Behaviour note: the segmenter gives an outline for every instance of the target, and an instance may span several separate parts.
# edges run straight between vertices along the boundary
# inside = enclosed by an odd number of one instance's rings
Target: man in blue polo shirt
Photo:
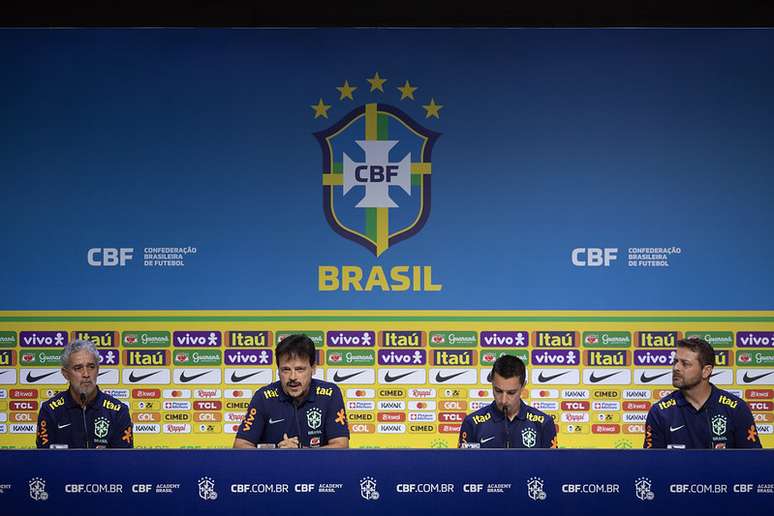
[[[38,419],[36,444],[38,448],[133,448],[132,423],[127,405],[101,391],[97,386],[97,379],[99,372],[99,355],[92,341],[75,340],[70,342],[63,348],[62,359],[62,374],[69,382],[69,389],[56,395],[41,405]]]
[[[715,352],[711,345],[703,339],[692,338],[678,341],[673,367],[672,383],[677,390],[662,399],[651,407],[646,420],[644,448],[712,448],[716,449],[731,448],[762,448],[751,411],[747,404],[740,398],[711,384],[709,380],[715,363]]]
[[[279,448],[299,448],[316,447],[347,448],[349,443],[349,433],[341,390],[334,384],[314,379],[315,365],[315,344],[305,335],[291,335],[282,340],[277,346],[276,351],[280,380],[259,389],[253,397],[235,438],[234,448],[255,448],[262,445],[275,445]]]
[[[521,393],[526,381],[526,371],[524,363],[517,356],[503,355],[495,361],[491,374],[494,402],[466,416],[460,429],[459,448],[557,448],[556,427],[552,417],[528,405],[521,400]]]

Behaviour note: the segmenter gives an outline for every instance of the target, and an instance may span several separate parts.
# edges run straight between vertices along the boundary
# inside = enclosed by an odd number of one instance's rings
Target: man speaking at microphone
[[[69,383],[69,389],[57,394],[47,401],[42,403],[38,418],[36,443],[38,448],[133,448],[132,423],[127,405],[100,390],[97,385],[100,356],[93,343],[85,340],[75,340],[70,342],[63,348],[61,373]]]
[[[253,397],[235,438],[233,448],[275,447],[284,449],[325,447],[332,448],[347,448],[349,444],[349,433],[341,390],[334,384],[314,379],[316,356],[314,344],[306,335],[289,335],[278,344],[275,354],[278,366],[280,380],[258,389]]]
[[[494,402],[466,416],[460,429],[459,448],[557,448],[556,427],[552,417],[527,405],[521,399],[521,393],[526,381],[526,369],[524,363],[517,356],[503,355],[495,361],[491,374]]]

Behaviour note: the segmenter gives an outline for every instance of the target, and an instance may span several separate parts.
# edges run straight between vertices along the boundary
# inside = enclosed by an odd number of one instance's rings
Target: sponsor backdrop
[[[713,316],[697,313],[493,312],[338,312],[199,312],[93,313],[60,312],[30,316],[22,313],[8,314],[1,322],[4,364],[0,371],[0,437],[6,446],[33,447],[36,417],[40,404],[65,384],[58,367],[59,347],[70,337],[89,338],[98,345],[102,357],[99,384],[130,406],[135,428],[135,444],[139,447],[229,447],[255,389],[277,378],[273,345],[286,334],[304,331],[319,347],[316,377],[337,383],[344,394],[353,447],[454,447],[464,415],[491,402],[492,392],[488,377],[493,361],[504,352],[519,356],[529,365],[525,401],[555,417],[561,447],[642,447],[645,417],[652,404],[671,390],[671,366],[676,338],[698,335],[710,340],[716,348],[717,364],[712,382],[744,398],[752,409],[764,447],[774,445],[774,350],[774,313],[730,312]]]
[[[8,451],[3,456],[9,472],[0,482],[0,499],[11,514],[50,514],[53,508],[72,501],[91,502],[115,515],[156,514],[277,514],[287,511],[289,503],[311,507],[323,514],[394,514],[397,505],[418,513],[461,514],[461,507],[485,506],[490,512],[507,514],[515,503],[530,513],[565,514],[568,508],[583,508],[582,513],[605,515],[634,514],[757,514],[774,498],[774,452],[741,450],[719,453],[697,450],[675,453],[667,451],[493,450],[433,451],[428,450],[290,451],[285,452],[204,450],[74,451],[39,453],[32,451]],[[67,467],[75,462],[82,468]]]
[[[0,30],[0,57],[3,67],[0,167],[4,175],[0,216],[6,223],[0,266],[0,446],[32,446],[39,404],[64,385],[57,362],[60,347],[72,336],[93,339],[102,352],[102,385],[131,406],[138,446],[228,446],[253,391],[276,376],[273,344],[293,330],[310,333],[320,347],[318,376],[341,384],[356,446],[452,446],[463,415],[491,399],[486,372],[500,353],[516,353],[529,363],[528,401],[556,417],[561,446],[637,447],[648,407],[670,388],[668,367],[678,336],[704,334],[717,346],[719,364],[713,381],[745,398],[752,406],[764,444],[770,445],[774,415],[774,308],[770,297],[772,241],[772,136],[774,30],[313,30],[103,30]]]

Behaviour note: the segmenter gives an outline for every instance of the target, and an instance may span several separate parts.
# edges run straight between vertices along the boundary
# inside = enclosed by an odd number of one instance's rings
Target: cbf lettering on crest
[[[415,291],[436,292],[442,290],[443,284],[433,284],[431,266],[414,266],[402,265],[390,267],[388,274],[381,266],[371,267],[366,274],[364,269],[358,266],[345,265],[340,267],[336,266],[318,266],[318,290],[323,291],[371,291],[375,290],[388,291]]]

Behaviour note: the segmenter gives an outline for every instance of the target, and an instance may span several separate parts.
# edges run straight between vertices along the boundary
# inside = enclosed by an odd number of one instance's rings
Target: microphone
[[[507,404],[503,404],[504,420],[505,441],[505,447],[510,449],[510,436],[509,427],[508,408]]]
[[[82,407],[82,414],[84,433],[85,442],[86,448],[89,448],[88,432],[85,413],[86,409],[86,394],[82,392],[80,394],[80,399]]]

